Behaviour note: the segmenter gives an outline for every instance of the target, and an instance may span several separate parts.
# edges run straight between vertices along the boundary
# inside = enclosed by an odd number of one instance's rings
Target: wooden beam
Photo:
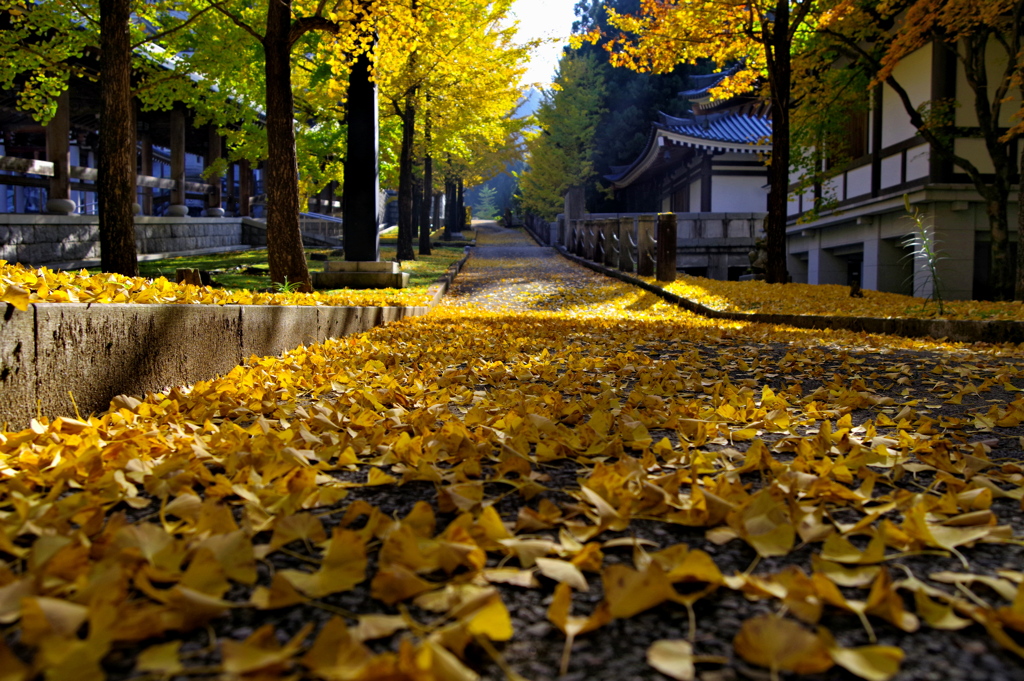
[[[51,170],[46,207],[47,212],[66,214],[75,213],[75,203],[71,200],[69,139],[70,131],[70,108],[69,91],[65,90],[57,99],[56,111],[46,128],[47,159],[51,164]]]

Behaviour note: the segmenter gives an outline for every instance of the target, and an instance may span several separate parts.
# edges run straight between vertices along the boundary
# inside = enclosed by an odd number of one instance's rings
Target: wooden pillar
[[[170,113],[171,179],[176,183],[170,194],[170,204],[167,210],[167,216],[183,217],[188,215],[188,209],[186,205],[185,175],[186,112],[182,107],[176,106]]]
[[[229,163],[226,172],[226,195],[224,198],[227,211],[233,214],[237,214],[237,193],[235,185],[236,167],[236,163]]]
[[[675,213],[663,213],[658,215],[656,270],[657,281],[668,282],[676,281],[676,252],[677,238],[676,217]]]
[[[652,243],[654,237],[655,225],[655,215],[641,215],[638,219],[637,246],[637,272],[639,276],[652,276],[655,272],[655,261]]]
[[[138,99],[132,98],[131,111],[131,122],[130,126],[135,136],[132,155],[133,161],[133,170],[131,176],[133,203],[133,215],[139,215],[142,211],[142,207],[139,196],[138,185],[138,178],[141,159],[140,158],[140,139],[138,119],[139,107]]]
[[[140,133],[140,142],[141,146],[140,155],[140,175],[147,177],[153,177],[153,149],[152,138],[148,131],[145,130]],[[143,186],[141,198],[141,209],[140,213],[143,215],[153,215],[153,188],[148,186]]]
[[[222,195],[221,180],[219,176],[214,176],[209,179],[210,185],[207,195],[207,202],[205,213],[207,217],[223,217],[225,212],[222,206]],[[205,159],[205,165],[208,169],[221,159],[223,146],[222,139],[214,125],[208,125],[207,155]]]
[[[253,190],[253,177],[251,167],[249,161],[243,159],[238,163],[239,175],[239,216],[251,216],[251,201]]]
[[[620,217],[617,221],[619,248],[619,256],[617,266],[622,272],[633,272],[634,268],[634,249],[632,243],[634,228],[634,218],[630,217]]]
[[[50,213],[71,214],[75,212],[75,202],[71,199],[70,186],[70,161],[69,146],[70,124],[70,102],[69,91],[65,90],[58,98],[56,112],[54,116],[46,127],[47,159],[53,164],[53,175],[50,179],[48,200],[46,204],[46,211]]]
[[[703,157],[701,163],[701,182],[700,186],[701,192],[701,212],[712,212],[712,155],[706,152]]]
[[[618,218],[607,218],[605,222],[604,235],[605,233],[605,250],[604,265],[614,268],[618,267],[620,253],[622,246],[618,239]]]

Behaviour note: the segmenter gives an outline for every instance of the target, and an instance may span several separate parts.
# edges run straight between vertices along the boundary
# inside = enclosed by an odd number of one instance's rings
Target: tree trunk
[[[371,61],[368,53],[362,53],[356,59],[349,76],[347,113],[348,129],[343,195],[343,226],[345,257],[346,261],[377,261],[379,257],[379,239],[378,228],[380,221],[377,208],[379,188],[378,122],[377,87],[370,77]]]
[[[98,164],[98,207],[100,226],[101,267],[103,271],[138,277],[133,204],[136,169],[135,156],[136,131],[132,123],[131,67],[132,57],[130,34],[130,0],[100,0],[101,57],[100,94],[101,98],[100,145]]]
[[[789,0],[777,0],[775,20],[771,32],[771,44],[767,47],[770,53],[769,74],[771,92],[772,146],[769,176],[768,214],[765,223],[767,261],[765,270],[767,283],[786,283],[788,279],[786,256],[786,225],[787,221],[790,154],[790,130],[789,101],[792,77],[789,32]]]
[[[414,94],[406,98],[404,113],[402,117],[402,135],[399,162],[398,217],[397,261],[415,260],[413,244],[413,151],[415,133],[415,111]]]
[[[268,4],[266,32],[263,42],[265,57],[266,97],[266,123],[268,147],[265,182],[267,217],[267,244],[271,281],[278,283],[299,283],[302,291],[312,291],[312,285],[306,262],[299,222],[299,198],[297,160],[294,127],[294,105],[291,84],[290,42],[291,16],[291,0],[277,0]]]
[[[1018,181],[1019,185],[1018,194],[1018,238],[1015,285],[1015,300],[1024,300],[1024,144],[1021,144],[1021,153],[1019,165],[1019,174]]]
[[[441,205],[443,193],[441,192],[431,192],[432,200],[432,215],[431,222],[433,227],[436,227],[442,224]]]
[[[423,183],[423,198],[421,208],[419,243],[419,255],[427,255],[431,254],[431,199],[433,195],[433,177],[432,158],[429,152],[429,146],[431,139],[430,121],[428,117],[425,123],[425,137],[428,150],[424,158]]]
[[[1015,291],[1013,269],[1009,251],[1009,226],[1007,208],[1008,196],[998,198],[986,197],[986,212],[988,218],[991,238],[990,247],[991,266],[989,279],[992,297],[999,300],[1005,300],[1011,297]]]
[[[413,243],[418,243],[419,235],[422,229],[421,225],[422,205],[423,191],[422,182],[422,178],[418,177],[419,171],[418,163],[414,167],[412,187],[412,239]]]
[[[457,210],[455,223],[457,232],[461,233],[466,229],[467,225],[465,205],[464,181],[460,178],[457,184]]]

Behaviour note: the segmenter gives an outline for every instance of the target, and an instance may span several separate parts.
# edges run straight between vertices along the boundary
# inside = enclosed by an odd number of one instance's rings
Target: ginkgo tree
[[[493,149],[506,148],[510,129],[518,126],[510,117],[522,93],[518,83],[533,43],[516,44],[514,24],[509,21],[509,0],[452,0],[438,5],[412,3],[413,30],[382,30],[380,54],[376,68],[388,113],[402,120],[401,146],[398,152],[399,216],[398,258],[413,258],[413,157],[423,155],[425,169],[429,163],[433,185],[433,158],[442,156],[448,159],[447,168],[466,168],[489,164]]]
[[[537,127],[528,141],[529,167],[521,177],[524,208],[550,221],[562,210],[563,200],[575,207],[569,210],[582,212],[584,187],[596,177],[594,140],[603,110],[604,80],[593,56],[566,52],[560,60],[553,87],[546,92],[536,115]]]
[[[697,3],[686,0],[642,0],[638,15],[622,15],[609,8],[609,22],[622,32],[607,42],[612,64],[640,71],[667,72],[680,63],[694,64],[702,60],[710,60],[721,67],[733,63],[741,63],[744,67],[722,81],[715,89],[715,96],[724,97],[763,87],[769,101],[772,120],[772,147],[769,170],[768,214],[765,225],[767,254],[766,279],[772,283],[785,283],[788,279],[785,246],[785,233],[790,172],[792,61],[830,2],[821,0],[712,0]]]
[[[5,0],[0,3],[0,86],[17,90],[17,106],[45,125],[56,113],[58,101],[73,81],[98,81],[101,113],[99,118],[100,146],[97,194],[100,222],[101,266],[104,271],[131,275],[138,274],[133,212],[135,177],[135,131],[133,121],[133,96],[146,108],[166,108],[176,99],[187,101],[205,116],[224,122],[239,110],[222,95],[192,81],[187,72],[170,68],[159,48],[160,41],[187,33],[206,9],[191,15],[181,1],[143,2],[120,0],[30,2],[26,0]]]

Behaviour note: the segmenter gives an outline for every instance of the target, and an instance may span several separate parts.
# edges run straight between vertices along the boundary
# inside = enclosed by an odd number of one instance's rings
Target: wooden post
[[[603,265],[610,267],[616,267],[618,263],[618,248],[616,244],[618,230],[617,225],[618,221],[617,218],[608,218],[603,221],[603,225],[604,243],[605,243]]]
[[[250,216],[251,212],[251,199],[253,191],[253,179],[252,172],[249,161],[243,159],[238,163],[239,177],[239,216]]]
[[[229,163],[226,172],[226,195],[224,198],[226,206],[226,210],[233,214],[237,214],[237,201],[236,176],[236,163]]]
[[[70,155],[69,151],[70,119],[70,102],[69,91],[65,90],[58,98],[56,113],[46,127],[47,159],[53,164],[53,175],[49,182],[49,193],[45,211],[50,213],[71,214],[75,212],[76,204],[70,197]]]
[[[641,215],[638,219],[637,246],[637,273],[641,276],[653,276],[655,272],[655,262],[652,244],[654,238],[655,224],[655,215]]]
[[[675,213],[663,213],[658,215],[656,270],[656,280],[663,282],[671,282],[676,280],[676,252],[677,240],[676,217]]]
[[[185,154],[186,134],[186,117],[185,110],[178,105],[170,113],[171,179],[176,183],[170,194],[170,204],[167,210],[167,215],[174,217],[183,217],[188,215],[188,209],[186,205],[185,174],[186,168]]]
[[[618,269],[624,272],[634,272],[634,249],[632,242],[634,231],[634,218],[630,217],[620,217],[617,222],[619,247]]]
[[[222,192],[221,179],[215,176],[210,178],[210,189],[207,195],[207,203],[205,214],[210,217],[223,217],[225,212],[222,206]],[[207,126],[208,132],[207,156],[204,160],[207,168],[218,162],[222,156],[222,139],[214,125]]]

